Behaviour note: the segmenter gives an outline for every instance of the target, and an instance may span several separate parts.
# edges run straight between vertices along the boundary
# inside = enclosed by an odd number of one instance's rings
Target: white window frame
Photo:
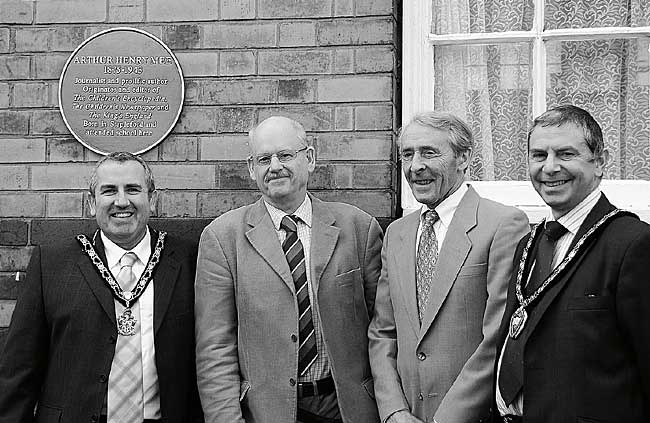
[[[433,8],[431,0],[420,0],[411,2],[404,2],[403,16],[402,115],[402,126],[416,113],[434,109],[434,47],[445,45],[464,45],[527,41],[533,44],[532,84],[533,116],[537,116],[546,111],[546,41],[650,37],[650,26],[640,27],[605,27],[544,30],[545,0],[534,0],[535,11],[532,29],[528,31],[513,31],[490,33],[433,34],[429,32],[431,27]],[[529,181],[475,181],[471,184],[476,187],[483,196],[522,208],[533,222],[541,219],[545,214],[544,202],[536,195]],[[619,201],[616,205],[636,212],[645,220],[650,221],[650,181],[626,180],[603,181],[603,189],[610,198],[613,193]],[[401,170],[401,204],[405,214],[422,207],[414,198]],[[513,190],[521,194],[513,196]]]

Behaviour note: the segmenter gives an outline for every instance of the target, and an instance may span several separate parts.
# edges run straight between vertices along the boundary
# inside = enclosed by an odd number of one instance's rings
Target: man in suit
[[[197,370],[200,396],[207,422],[246,423],[332,422],[363,423],[378,422],[368,355],[367,327],[373,311],[377,279],[380,271],[381,230],[376,220],[357,208],[347,204],[321,201],[307,192],[308,178],[315,168],[315,150],[308,144],[303,125],[284,117],[269,117],[250,132],[248,170],[263,195],[257,202],[223,214],[204,229],[200,242],[195,286],[196,300]]]
[[[399,137],[400,155],[405,176],[415,197],[424,207],[394,222],[387,229],[382,252],[382,270],[378,285],[374,316],[369,329],[370,357],[377,401],[382,422],[397,423],[407,422],[476,423],[489,415],[496,334],[505,303],[506,286],[516,242],[528,229],[527,217],[521,211],[480,197],[464,180],[471,159],[472,137],[470,130],[462,120],[448,113],[430,112],[417,115],[402,130]]]
[[[5,346],[0,358],[0,423],[54,422],[69,423],[89,422],[134,423],[163,421],[181,423],[203,421],[196,384],[194,357],[193,285],[196,251],[195,246],[148,227],[149,218],[155,207],[156,193],[152,172],[142,159],[129,153],[112,153],[99,161],[92,175],[89,193],[89,207],[99,227],[93,236],[78,235],[77,239],[50,246],[36,247],[27,270],[27,277],[14,310]]]
[[[570,105],[551,109],[536,119],[528,136],[528,157],[530,177],[535,189],[550,208],[547,218],[518,244],[505,313],[499,332],[494,414],[495,421],[536,423],[611,422],[641,423],[650,421],[650,286],[650,227],[632,214],[618,210],[609,202],[599,187],[607,157],[600,126],[586,110]]]

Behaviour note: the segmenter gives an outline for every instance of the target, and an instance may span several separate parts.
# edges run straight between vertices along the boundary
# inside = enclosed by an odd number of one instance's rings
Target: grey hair
[[[448,132],[450,145],[456,157],[460,156],[463,152],[471,151],[473,147],[473,135],[468,125],[460,118],[450,113],[434,111],[429,111],[416,114],[408,123],[401,128],[398,137],[400,145],[404,131],[412,124],[417,124],[439,130]]]
[[[101,158],[97,163],[91,175],[89,187],[89,193],[91,197],[94,197],[97,184],[97,170],[102,164],[108,161],[114,161],[119,163],[123,163],[129,161],[135,161],[139,163],[143,166],[145,173],[145,183],[149,194],[155,191],[155,185],[153,173],[147,163],[140,157],[128,152],[113,152]]]

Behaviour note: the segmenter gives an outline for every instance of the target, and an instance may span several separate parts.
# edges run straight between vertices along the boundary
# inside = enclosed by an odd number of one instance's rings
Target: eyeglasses
[[[282,163],[287,163],[292,161],[296,159],[297,155],[301,152],[307,150],[310,146],[306,146],[297,150],[282,150],[276,153],[270,154],[260,154],[253,156],[249,156],[248,159],[253,161],[256,165],[265,167],[270,165],[273,155]]]

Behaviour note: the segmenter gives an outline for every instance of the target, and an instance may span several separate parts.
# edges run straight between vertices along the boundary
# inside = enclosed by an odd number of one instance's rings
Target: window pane
[[[608,40],[549,42],[547,46],[547,102],[548,108],[559,104],[572,103],[584,108],[592,113],[603,129],[606,146],[610,153],[610,160],[606,167],[606,178],[617,179],[650,179],[650,120],[649,99],[650,73],[648,52],[649,44],[648,39]]]
[[[546,29],[578,28],[591,27],[610,27],[614,26],[629,27],[646,26],[650,25],[650,9],[647,5],[648,0],[574,0],[570,1],[562,0],[547,0],[545,12]]]
[[[526,31],[531,30],[534,16],[533,0],[458,0],[454,1],[444,0],[432,0],[433,14],[431,32],[437,34],[464,33],[500,32],[509,31]]]
[[[437,46],[434,51],[435,75],[435,86],[434,91],[435,109],[451,112],[463,118],[471,127],[475,137],[474,151],[469,175],[475,180],[523,180],[527,178],[526,157],[526,136],[532,106],[531,59],[532,46],[527,43],[463,46]]]

